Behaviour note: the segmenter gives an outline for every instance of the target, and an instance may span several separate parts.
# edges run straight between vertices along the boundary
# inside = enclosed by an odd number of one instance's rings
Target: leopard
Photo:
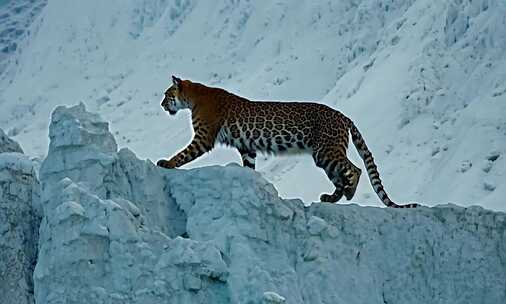
[[[385,206],[395,208],[415,208],[419,204],[413,203],[401,205],[393,202],[387,194],[381,181],[376,163],[363,137],[352,120],[339,111],[320,103],[303,101],[263,101],[251,100],[217,87],[213,87],[172,76],[172,83],[165,91],[161,106],[170,116],[175,115],[181,110],[190,110],[194,137],[186,147],[170,159],[159,159],[157,166],[169,169],[178,168],[198,158],[213,149],[215,145],[220,144],[234,148],[239,152],[244,167],[255,169],[257,153],[264,153],[276,155],[291,154],[310,154],[316,166],[322,169],[335,187],[334,193],[321,193],[320,202],[337,203],[343,196],[349,201],[354,197],[362,171],[347,158],[347,151],[350,137],[364,163],[372,187]]]

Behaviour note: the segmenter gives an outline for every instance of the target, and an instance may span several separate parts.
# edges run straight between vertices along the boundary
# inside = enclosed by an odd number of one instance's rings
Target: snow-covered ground
[[[28,5],[35,11],[16,26],[29,28],[18,37],[16,50],[6,55],[7,65],[0,81],[0,127],[20,142],[27,154],[41,158],[47,153],[49,114],[56,105],[82,102],[108,119],[120,147],[128,146],[141,157],[154,160],[171,155],[188,143],[191,136],[188,113],[169,118],[159,107],[163,90],[168,86],[171,74],[222,87],[252,99],[265,100],[311,100],[326,103],[350,116],[357,123],[376,159],[387,190],[393,199],[400,202],[415,201],[431,206],[435,202],[452,202],[462,205],[478,204],[491,209],[506,210],[506,100],[506,4],[503,0],[437,1],[430,0],[256,1],[137,0],[83,1],[54,0],[44,5],[46,1],[14,1]],[[274,184],[283,198],[300,197],[307,202],[316,201],[320,193],[331,191],[331,185],[308,157],[260,159],[260,173]],[[187,168],[240,161],[236,151],[219,148],[200,160],[190,164]],[[364,176],[354,199],[362,204],[381,205]],[[11,12],[10,20],[21,16],[10,6],[0,5],[0,10]],[[356,163],[361,163],[352,147],[349,154]]]

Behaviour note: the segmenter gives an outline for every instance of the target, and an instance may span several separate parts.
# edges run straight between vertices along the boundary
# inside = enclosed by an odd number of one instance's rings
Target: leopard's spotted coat
[[[332,194],[322,194],[320,198],[321,202],[337,202],[343,195],[349,200],[354,196],[361,172],[346,156],[350,132],[352,140],[365,164],[370,181],[375,191],[384,204],[389,207],[414,208],[417,204],[399,205],[391,201],[385,191],[372,155],[366,145],[362,136],[351,120],[338,111],[322,104],[305,102],[254,102],[218,88],[213,88],[197,83],[173,77],[173,84],[165,93],[165,97],[161,104],[164,109],[173,115],[180,109],[189,108],[192,113],[192,123],[195,135],[191,143],[182,151],[169,160],[160,160],[156,165],[167,168],[175,168],[193,160],[212,149],[217,142],[237,148],[241,155],[244,166],[254,169],[257,152],[278,153],[310,153],[318,167],[323,169],[336,188]]]

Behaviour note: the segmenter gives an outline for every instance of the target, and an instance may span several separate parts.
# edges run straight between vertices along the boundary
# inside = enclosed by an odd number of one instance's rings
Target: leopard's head
[[[172,85],[165,91],[164,95],[165,95],[163,100],[161,103],[162,108],[166,111],[171,115],[175,115],[180,109],[191,109],[191,103],[185,98],[185,94],[183,93],[184,89],[183,89],[185,81],[172,75]]]

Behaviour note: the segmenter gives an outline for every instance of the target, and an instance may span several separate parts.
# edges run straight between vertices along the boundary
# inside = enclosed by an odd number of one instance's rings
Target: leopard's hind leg
[[[342,198],[344,189],[344,184],[342,183],[342,179],[338,176],[334,182],[333,180],[333,184],[334,184],[336,188],[332,194],[330,194],[324,193],[320,195],[320,200],[321,202],[325,202],[334,203],[338,201]]]
[[[323,194],[319,197],[322,202],[329,202],[333,203],[339,201],[343,195],[349,200],[354,196],[358,183],[362,171],[352,163],[340,149],[327,149],[325,150],[320,150],[313,153],[314,160],[317,166],[323,169],[328,177],[337,189],[331,194]]]
[[[346,158],[346,164],[345,166],[346,168],[342,173],[346,182],[344,186],[344,194],[347,200],[351,200],[353,197],[356,191],[361,173],[361,169],[355,166],[350,160]]]

